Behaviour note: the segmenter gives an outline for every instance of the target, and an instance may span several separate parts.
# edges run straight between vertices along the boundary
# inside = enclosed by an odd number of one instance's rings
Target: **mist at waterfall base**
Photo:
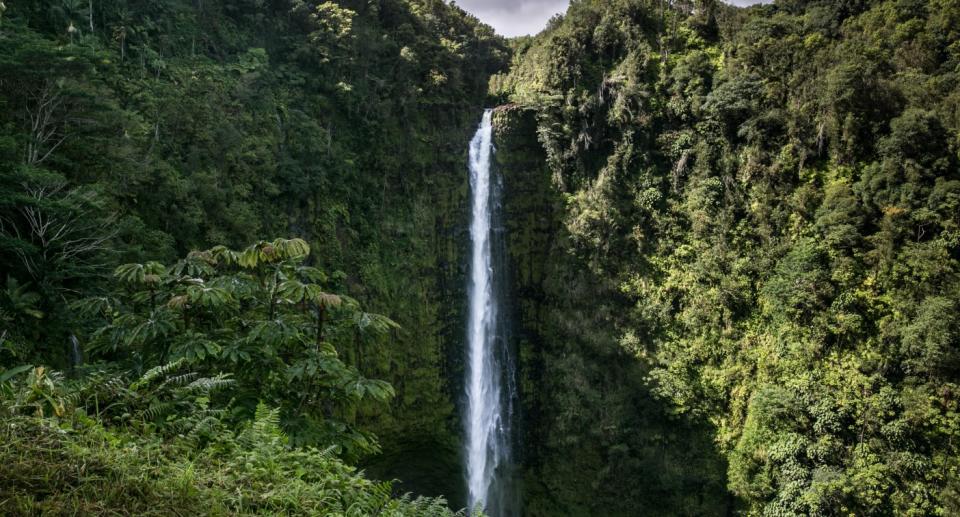
[[[519,492],[511,479],[513,468],[511,436],[517,390],[506,315],[505,278],[505,243],[501,221],[502,179],[493,174],[491,168],[493,145],[492,110],[486,110],[479,128],[470,143],[469,160],[471,195],[471,258],[468,291],[469,295],[466,380],[465,437],[464,447],[469,509],[480,507],[491,517],[504,517],[519,515]]]

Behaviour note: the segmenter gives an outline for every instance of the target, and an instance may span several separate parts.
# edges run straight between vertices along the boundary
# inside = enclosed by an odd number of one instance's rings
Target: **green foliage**
[[[204,379],[189,371],[182,373],[183,360],[151,370],[128,385],[119,374],[101,371],[79,383],[64,383],[58,375],[48,375],[38,368],[31,376],[0,397],[0,414],[5,418],[0,434],[0,508],[5,515],[80,513],[86,514],[133,513],[140,515],[166,515],[188,511],[206,515],[329,515],[454,516],[441,499],[393,497],[390,484],[369,481],[334,456],[333,449],[291,448],[280,426],[280,411],[260,403],[251,422],[232,432],[223,419],[227,411],[210,408],[210,395],[217,389],[226,387],[222,379]],[[41,408],[54,405],[55,413],[42,413]]]
[[[455,6],[435,0],[232,2],[21,1],[3,7],[0,33],[0,234],[0,394],[3,398],[0,499],[4,513],[164,512],[170,506],[198,513],[445,514],[438,500],[390,499],[390,486],[364,481],[331,454],[340,449],[351,462],[377,449],[372,430],[395,452],[455,446],[454,396],[460,369],[465,144],[490,83],[494,96],[517,104],[498,110],[499,160],[504,167],[523,391],[526,502],[529,515],[637,513],[789,515],[949,515],[960,507],[957,468],[960,275],[960,51],[960,11],[953,0],[895,1],[784,0],[742,11],[718,2],[577,1],[541,35],[513,41],[513,69],[488,81],[510,55],[505,41]],[[303,234],[304,239],[280,240],[234,249],[270,234]],[[93,372],[79,364],[81,353],[108,365]],[[433,467],[443,474],[457,461],[455,452]],[[390,478],[417,463],[380,469]]]
[[[194,252],[170,267],[155,262],[117,266],[115,276],[120,286],[110,295],[77,302],[72,307],[91,318],[104,317],[104,326],[93,331],[88,350],[92,355],[141,367],[160,365],[146,372],[143,379],[131,387],[134,391],[150,389],[153,380],[186,363],[194,370],[218,376],[202,384],[188,377],[177,378],[189,390],[205,389],[227,382],[220,372],[230,373],[229,394],[236,402],[235,410],[251,414],[260,400],[282,409],[285,424],[290,426],[298,443],[340,445],[352,459],[376,450],[374,437],[346,425],[354,410],[371,402],[387,402],[395,393],[388,383],[367,378],[340,360],[337,349],[353,348],[360,335],[349,331],[360,323],[381,322],[374,330],[385,332],[397,326],[385,317],[362,312],[354,300],[327,292],[322,284],[328,275],[306,264],[311,248],[301,238],[256,243],[239,252],[220,246],[204,252]],[[149,408],[152,419],[165,417],[158,408]]]
[[[559,321],[575,319],[582,324],[565,346],[543,350],[544,378],[577,379],[575,390],[557,384],[545,411],[600,403],[593,391],[608,394],[602,403],[612,414],[625,402],[611,403],[605,378],[590,378],[588,365],[562,365],[583,354],[604,365],[607,379],[625,370],[621,358],[596,357],[606,344],[616,341],[642,362],[643,386],[676,413],[711,423],[712,440],[727,462],[727,485],[737,499],[734,510],[750,515],[947,515],[955,513],[957,401],[957,329],[953,313],[960,302],[960,250],[956,236],[955,188],[958,180],[957,31],[943,28],[960,17],[956,1],[866,2],[783,1],[744,10],[714,5],[715,33],[685,11],[686,2],[625,1],[576,3],[543,34],[519,46],[511,72],[494,80],[498,94],[520,105],[537,118],[522,152],[541,147],[555,194],[570,201],[560,210],[551,260],[574,253],[578,260],[553,273],[570,281],[574,271],[589,269],[592,287],[575,295],[607,319],[590,323],[559,298],[538,301],[538,311],[557,311]],[[585,433],[550,422],[540,425],[543,435],[573,440],[604,431],[584,417]],[[555,321],[536,328],[541,336],[553,336],[564,325]],[[558,486],[580,477],[568,473],[546,482]],[[611,325],[615,336],[597,337],[600,328]],[[604,291],[604,282],[620,284],[620,292]]]
[[[441,443],[448,452],[436,461],[446,467],[458,462],[453,391],[460,336],[462,234],[455,230],[465,218],[466,181],[464,144],[474,128],[490,74],[503,67],[509,52],[505,41],[458,7],[437,0],[329,1],[53,1],[19,0],[5,3],[0,32],[0,283],[9,277],[41,296],[34,306],[45,318],[24,317],[0,301],[0,365],[45,364],[74,376],[79,357],[118,359],[141,371],[182,356],[210,376],[251,363],[282,366],[265,376],[264,383],[299,397],[278,405],[294,443],[325,443],[331,435],[351,446],[351,457],[374,449],[373,431],[395,452],[412,442]],[[248,342],[231,342],[212,331],[214,323],[240,318],[249,295],[224,286],[182,286],[172,307],[150,303],[148,289],[169,290],[166,271],[150,270],[195,250],[221,244],[234,249],[271,235],[295,234],[323,252],[312,256],[308,265],[332,273],[329,278],[297,278],[277,289],[280,313],[292,314],[295,299],[304,307],[325,306],[337,321],[322,325],[328,334],[319,351],[288,358],[306,323],[274,322],[241,329]],[[32,229],[26,210],[70,228],[70,238],[50,243]],[[103,341],[120,335],[104,332],[96,345],[88,341],[103,318],[124,331],[123,339],[106,346]],[[174,275],[209,278],[204,260],[186,260]],[[446,475],[437,485],[415,488],[422,493],[456,492],[461,480]],[[127,287],[119,298],[109,273],[126,262],[144,265],[121,272]],[[235,411],[252,416],[256,399],[237,400]],[[402,465],[383,474],[384,478],[416,476]],[[236,377],[234,389],[251,395],[253,386]],[[364,317],[380,311],[391,318]]]

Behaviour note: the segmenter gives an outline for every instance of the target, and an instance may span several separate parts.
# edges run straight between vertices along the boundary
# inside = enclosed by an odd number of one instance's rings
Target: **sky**
[[[457,0],[457,5],[475,15],[482,21],[494,27],[499,34],[510,37],[537,33],[545,27],[548,20],[556,14],[565,12],[570,0]],[[760,3],[768,3],[772,0],[732,0],[727,2],[742,6]]]

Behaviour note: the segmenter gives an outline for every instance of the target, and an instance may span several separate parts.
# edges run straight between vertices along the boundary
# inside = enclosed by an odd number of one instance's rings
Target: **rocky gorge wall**
[[[597,271],[575,249],[566,226],[568,215],[567,196],[556,184],[538,135],[538,111],[530,106],[504,105],[494,110],[495,172],[504,181],[503,220],[506,241],[510,326],[518,362],[520,412],[515,440],[525,515],[635,515],[639,511],[673,514],[724,515],[730,503],[725,492],[724,462],[716,455],[704,427],[672,414],[669,407],[650,393],[647,366],[619,345],[630,303],[620,294],[617,277]],[[460,149],[454,149],[456,139],[448,134],[432,143],[439,146],[413,182],[398,192],[384,236],[379,238],[385,287],[370,297],[393,309],[404,328],[395,341],[366,360],[373,375],[379,371],[395,385],[399,395],[389,411],[365,417],[383,445],[384,452],[362,466],[375,478],[400,480],[398,490],[427,495],[444,495],[455,508],[465,505],[460,414],[463,385],[467,259],[469,251],[466,143],[475,121],[463,119]],[[390,256],[405,256],[406,261],[393,262]]]
[[[384,190],[389,197],[379,234],[363,240],[377,243],[376,260],[362,259],[376,266],[368,269],[363,287],[376,286],[369,297],[403,327],[365,360],[368,374],[388,379],[398,392],[390,407],[361,417],[380,441],[383,451],[360,465],[373,477],[384,480],[396,479],[399,492],[446,497],[455,508],[466,504],[462,462],[459,407],[463,383],[467,267],[469,256],[469,185],[466,162],[466,144],[475,124],[474,115],[463,114],[454,121],[431,124],[425,121],[416,133],[433,135],[428,139],[408,141],[404,154],[420,157]]]
[[[723,515],[727,509],[722,462],[716,454],[703,427],[671,415],[669,408],[650,394],[646,367],[620,347],[621,318],[629,304],[620,294],[614,275],[600,275],[573,251],[564,222],[568,212],[564,194],[554,183],[543,147],[537,139],[537,110],[519,105],[504,105],[495,110],[496,167],[503,177],[505,193],[504,205],[513,309],[513,331],[519,358],[521,414],[520,458],[524,480],[523,493],[526,515],[607,515],[676,514]]]

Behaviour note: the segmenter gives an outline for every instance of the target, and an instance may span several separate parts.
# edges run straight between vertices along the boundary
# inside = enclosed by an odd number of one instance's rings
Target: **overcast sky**
[[[565,11],[570,0],[457,0],[457,5],[474,14],[482,21],[494,27],[499,34],[509,37],[537,33],[545,27],[548,20],[554,15]],[[759,3],[768,3],[772,0],[732,0],[727,3],[744,6]]]

